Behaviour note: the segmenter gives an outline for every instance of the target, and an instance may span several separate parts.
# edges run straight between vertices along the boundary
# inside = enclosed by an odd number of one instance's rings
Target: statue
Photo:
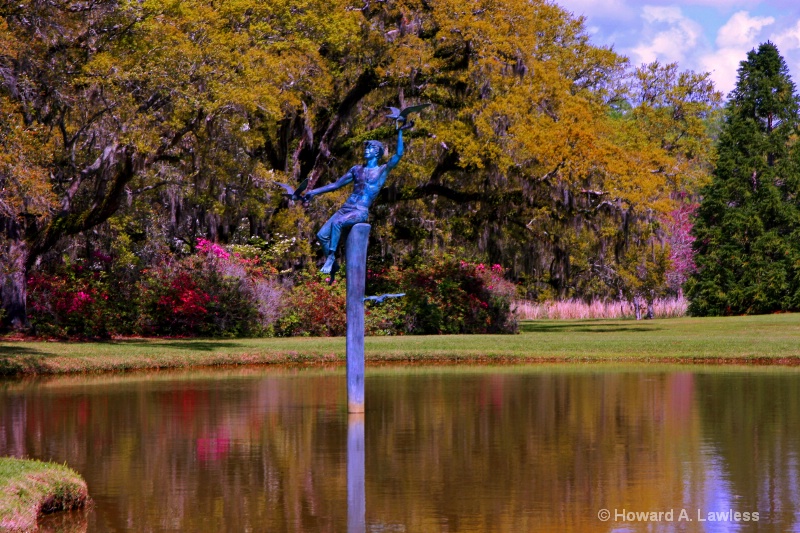
[[[370,208],[387,179],[390,171],[397,166],[404,153],[403,130],[413,127],[413,121],[408,121],[408,115],[430,105],[423,104],[405,108],[401,111],[397,108],[388,108],[393,112],[387,117],[395,120],[397,135],[397,152],[383,165],[378,164],[384,152],[383,144],[375,140],[369,140],[364,142],[364,154],[365,164],[354,166],[335,182],[309,191],[299,196],[305,203],[315,196],[339,189],[353,181],[353,191],[340,209],[330,217],[317,234],[326,261],[321,269],[322,273],[331,274],[331,283],[338,268],[335,255],[342,232],[356,224],[367,222]],[[297,195],[296,191],[287,190],[288,195]],[[302,191],[305,187],[302,183],[297,190]]]

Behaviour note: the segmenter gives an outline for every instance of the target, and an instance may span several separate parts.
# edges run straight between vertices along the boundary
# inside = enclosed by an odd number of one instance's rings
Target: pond
[[[88,510],[55,516],[42,522],[42,531],[139,532],[173,531],[190,532],[248,531],[291,532],[428,532],[755,531],[772,532],[800,531],[800,370],[769,368],[573,365],[489,367],[368,367],[366,383],[366,414],[349,418],[343,369],[248,368],[85,377],[81,376],[0,382],[0,454],[66,463],[84,476],[95,504]]]

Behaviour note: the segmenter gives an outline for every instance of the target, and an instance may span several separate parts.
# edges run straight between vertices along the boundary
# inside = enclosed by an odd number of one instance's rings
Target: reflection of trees
[[[697,377],[698,388],[705,393],[698,397],[698,408],[703,421],[704,436],[721,464],[720,469],[724,474],[724,482],[707,488],[713,497],[723,499],[727,497],[734,499],[736,507],[759,511],[763,519],[769,523],[785,525],[782,530],[795,530],[800,524],[800,442],[800,381],[794,372],[788,374],[776,373],[762,375],[738,374],[724,375],[702,374]]]
[[[168,381],[153,384],[143,380],[116,383],[105,386],[75,386],[13,397],[25,407],[21,418],[19,408],[1,410],[0,454],[23,448],[28,456],[65,461],[83,475],[97,504],[90,516],[90,531],[150,531],[154,530],[221,531],[269,530],[274,531],[339,531],[346,518],[345,500],[346,460],[342,447],[348,431],[339,414],[345,399],[340,376],[330,374],[301,379],[289,376],[246,380],[204,381]],[[24,426],[24,443],[17,443],[19,425]]]
[[[635,510],[705,509],[731,500],[739,510],[758,510],[782,521],[759,525],[761,531],[783,531],[792,525],[798,497],[799,388],[798,375],[637,372],[537,371],[368,371],[365,426],[367,531],[609,531],[611,524],[597,521],[599,508]],[[85,476],[97,505],[88,516],[88,531],[342,531],[347,523],[347,419],[344,373],[240,371],[189,379],[175,377],[78,379],[0,388],[0,452],[66,462]],[[700,531],[698,523],[658,531]]]
[[[674,374],[506,374],[492,376],[453,374],[444,378],[396,377],[398,385],[370,380],[367,416],[367,517],[384,517],[390,522],[406,524],[409,531],[453,530],[458,531],[569,531],[608,530],[595,516],[599,508],[666,509],[682,505],[682,464],[686,458],[697,454],[697,427],[690,415],[691,404],[674,396],[692,394],[691,375]]]

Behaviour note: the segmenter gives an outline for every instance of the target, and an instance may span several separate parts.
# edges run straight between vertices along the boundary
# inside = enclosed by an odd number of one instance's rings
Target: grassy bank
[[[30,460],[24,460],[2,457],[0,461],[0,531],[29,531],[35,529],[37,517],[42,514],[81,507],[88,500],[86,484],[80,476],[65,466],[56,464]]]
[[[609,320],[522,321],[519,335],[479,335],[370,337],[366,339],[367,362],[417,361],[422,362],[509,362],[608,361],[627,362],[800,364],[800,313],[745,317],[660,319],[645,321]],[[298,363],[336,362],[344,360],[345,342],[343,338],[284,338],[272,339],[175,340],[167,339],[136,339],[91,343],[41,342],[0,342],[0,375],[49,374],[240,364]]]

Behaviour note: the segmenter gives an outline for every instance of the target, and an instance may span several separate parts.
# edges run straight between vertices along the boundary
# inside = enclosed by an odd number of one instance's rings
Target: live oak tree
[[[697,271],[688,282],[687,293],[691,301],[690,310],[695,315],[722,315],[762,313],[800,309],[800,153],[797,146],[798,124],[798,97],[785,62],[774,44],[767,42],[748,53],[747,59],[740,64],[736,86],[728,102],[718,144],[718,158],[711,183],[704,189],[694,228]]]
[[[135,193],[185,180],[184,176],[200,176],[193,184],[202,189],[206,180],[242,176],[242,167],[232,170],[238,147],[247,145],[246,113],[257,110],[268,115],[280,113],[281,92],[298,73],[292,68],[276,69],[284,58],[252,43],[252,35],[242,31],[236,16],[202,2],[133,2],[112,0],[92,2],[30,0],[0,4],[0,96],[4,120],[0,135],[3,151],[0,161],[2,248],[2,295],[5,323],[19,328],[25,324],[25,275],[35,262],[62,238],[84,232],[105,222]],[[283,57],[295,55],[290,49]]]
[[[553,4],[521,2],[438,2],[417,5],[387,4],[370,25],[393,35],[392,47],[384,48],[389,59],[401,50],[406,66],[375,71],[393,90],[399,85],[404,96],[435,103],[419,122],[404,163],[376,209],[376,232],[384,254],[397,259],[437,247],[509,265],[519,278],[540,281],[556,295],[617,296],[598,273],[616,269],[619,259],[630,254],[631,237],[653,230],[631,222],[647,216],[650,222],[669,210],[671,192],[696,181],[705,170],[698,162],[709,155],[702,121],[719,100],[707,76],[677,72],[676,66],[653,68],[661,84],[651,95],[653,110],[649,124],[642,113],[629,112],[619,121],[610,110],[631,95],[626,59],[605,48],[592,46],[581,21]],[[375,117],[368,107],[350,123],[357,142]],[[376,88],[363,100],[377,108],[391,101],[385,88]],[[668,145],[661,134],[670,129]]]
[[[432,248],[506,264],[517,278],[554,296],[614,296],[655,277],[635,274],[657,257],[658,217],[673,208],[673,193],[701,181],[709,154],[701,121],[715,102],[708,78],[659,65],[631,72],[625,57],[590,42],[582,20],[548,1],[404,0],[377,2],[338,0],[206,2],[202,1],[27,1],[0,3],[0,95],[6,120],[0,133],[4,267],[3,302],[7,322],[24,323],[25,273],[61,240],[93,231],[132,232],[125,224],[160,229],[160,237],[175,251],[202,235],[226,242],[243,233],[268,238],[279,233],[311,237],[340,197],[316,200],[307,208],[285,202],[271,181],[320,183],[337,178],[358,159],[362,140],[394,137],[383,107],[431,101],[408,136],[409,151],[376,205],[373,220],[377,254],[389,263],[410,260]]]

